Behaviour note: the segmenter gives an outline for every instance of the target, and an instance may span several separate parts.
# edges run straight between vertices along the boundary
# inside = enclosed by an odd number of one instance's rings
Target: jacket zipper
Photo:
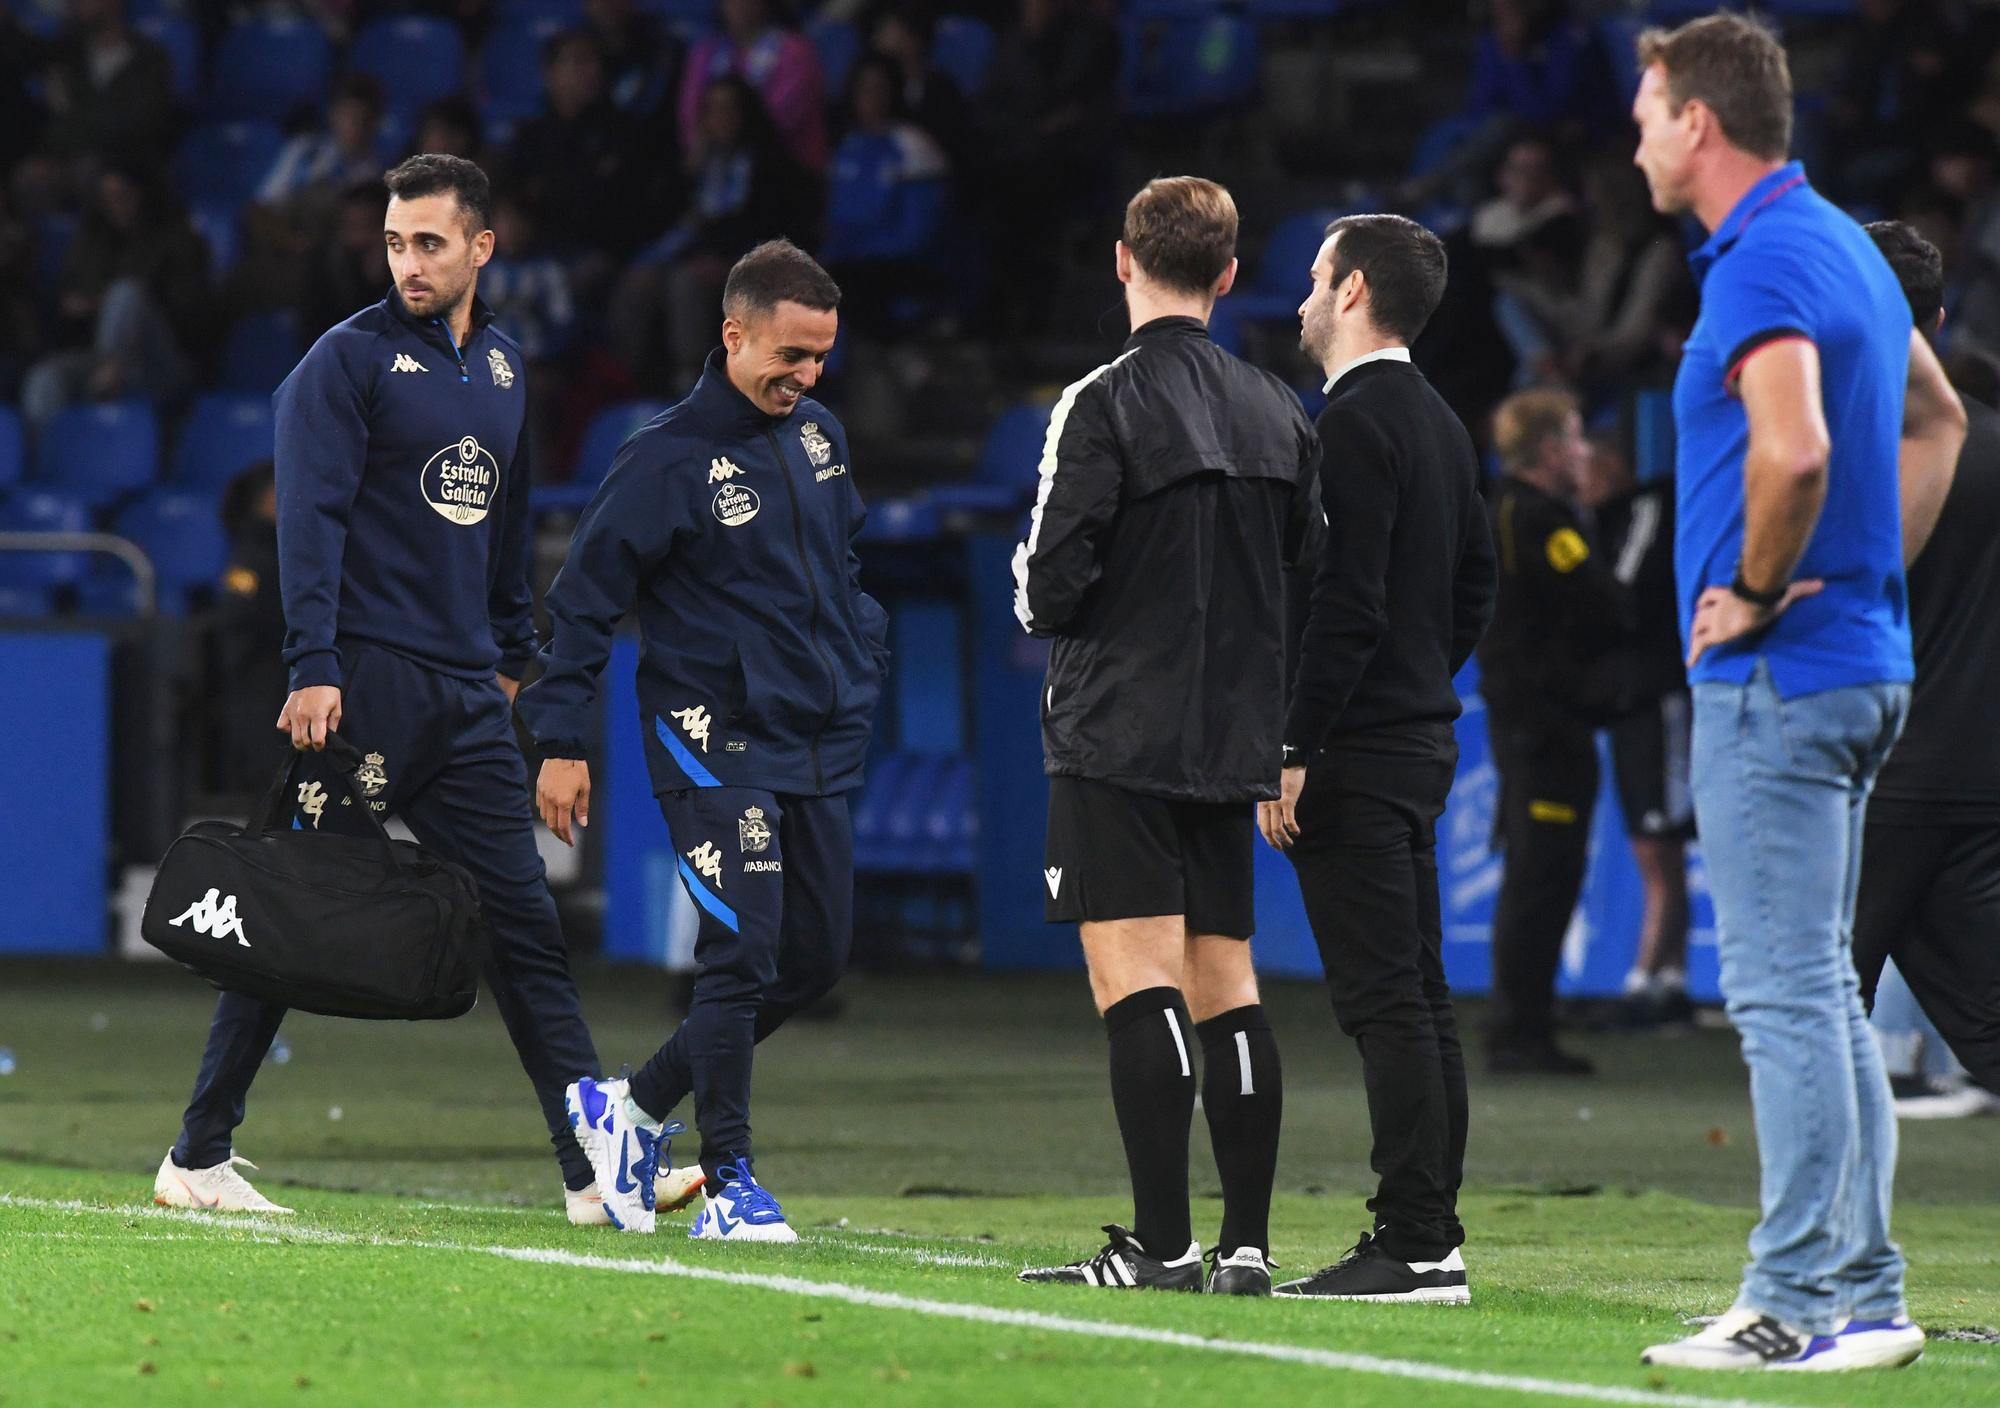
[[[441,318],[434,321],[444,332],[456,362],[461,382],[469,384],[469,373],[460,347],[447,321]]]
[[[792,510],[794,539],[801,569],[811,592],[812,610],[809,638],[826,669],[830,687],[831,703],[810,745],[814,764],[816,789],[824,792],[824,783],[819,742],[838,708],[838,679],[831,658],[820,639],[821,601],[816,579],[811,571],[805,551],[800,500],[787,466],[780,442],[774,432],[767,430],[766,435],[776,457],[781,479],[785,485]]]

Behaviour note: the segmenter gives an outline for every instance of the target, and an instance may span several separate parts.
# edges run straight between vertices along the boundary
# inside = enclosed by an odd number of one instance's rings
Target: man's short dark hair
[[[1785,51],[1773,32],[1755,19],[1731,13],[1719,13],[1688,22],[1672,30],[1648,29],[1637,40],[1637,60],[1641,72],[1657,63],[1664,69],[1671,112],[1677,116],[1689,100],[1699,100],[1714,114],[1726,139],[1739,150],[1767,160],[1783,161],[1789,152],[1793,120],[1793,90]]]
[[[782,302],[792,302],[817,311],[835,311],[842,297],[838,284],[813,257],[785,238],[759,244],[739,259],[728,274],[723,293],[724,315],[741,320],[770,313]]]
[[[1209,296],[1235,256],[1239,215],[1231,193],[1222,185],[1196,176],[1156,177],[1129,200],[1120,238],[1146,276],[1178,292]]]
[[[487,175],[477,164],[463,157],[436,153],[413,155],[384,174],[384,184],[392,197],[409,200],[447,193],[452,194],[466,220],[468,231],[475,234],[491,227],[491,190]]]
[[[1327,227],[1326,235],[1339,237],[1334,247],[1333,286],[1337,286],[1356,270],[1362,271],[1368,292],[1371,321],[1379,331],[1397,338],[1406,346],[1414,342],[1437,309],[1445,289],[1449,265],[1443,243],[1432,231],[1404,216],[1389,214],[1363,214],[1341,217]]]
[[[1941,252],[1908,223],[1892,220],[1871,222],[1864,227],[1895,273],[1910,308],[1914,324],[1927,338],[1931,336],[1943,306],[1944,284],[1943,262]]]

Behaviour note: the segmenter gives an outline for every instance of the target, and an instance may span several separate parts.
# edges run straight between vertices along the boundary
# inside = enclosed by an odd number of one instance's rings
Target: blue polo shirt
[[[1743,464],[1749,441],[1746,416],[1735,381],[1747,356],[1776,340],[1805,339],[1817,346],[1831,452],[1825,505],[1794,576],[1824,579],[1823,591],[1795,603],[1766,631],[1706,652],[1690,677],[1697,682],[1747,683],[1761,658],[1783,698],[1851,685],[1910,681],[1913,673],[1901,537],[1898,461],[1911,330],[1910,311],[1894,275],[1861,226],[1811,188],[1799,163],[1788,163],[1753,186],[1690,260],[1701,289],[1699,315],[1684,349],[1673,395],[1677,440],[1678,524],[1675,561],[1684,642],[1701,592],[1733,581],[1744,538]]]

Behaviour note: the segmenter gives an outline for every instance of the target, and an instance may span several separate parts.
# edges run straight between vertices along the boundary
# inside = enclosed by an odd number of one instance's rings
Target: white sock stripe
[[[402,1239],[316,1228],[294,1222],[136,1205],[100,1205],[0,1193],[0,1207],[175,1221],[253,1235],[242,1240],[282,1247],[301,1240],[331,1244],[470,1253],[527,1263],[722,1283],[977,1323],[1242,1356],[1357,1373],[1520,1393],[1537,1397],[1627,1405],[1631,1408],[1780,1408],[1769,1401],[1712,1397],[1473,1370],[1302,1345],[1236,1340],[1143,1326],[914,1296],[837,1282],[774,1274],[730,1271],[666,1259],[622,1259],[585,1255],[554,1248],[520,1247]]]
[[[1166,1009],[1164,1014],[1172,1034],[1179,1058],[1181,1068],[1180,1073],[1184,1078],[1192,1075],[1187,1046],[1180,1030],[1175,1012],[1171,1009]]]
[[[1240,1077],[1240,1095],[1249,1096],[1255,1093],[1248,1045],[1247,1032],[1239,1030],[1235,1035]]]

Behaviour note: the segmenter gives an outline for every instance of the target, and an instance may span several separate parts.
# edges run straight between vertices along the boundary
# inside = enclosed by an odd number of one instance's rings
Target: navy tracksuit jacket
[[[422,844],[468,868],[477,881],[491,942],[486,975],[542,1109],[568,1187],[581,1189],[593,1177],[566,1122],[563,1086],[599,1071],[537,849],[525,770],[496,672],[519,679],[532,655],[524,361],[476,299],[471,334],[461,349],[442,320],[416,318],[394,293],[324,334],[276,392],[276,476],[281,587],[287,626],[285,653],[293,688],[329,684],[343,687],[341,732],[368,757],[359,777],[369,806],[402,816]],[[222,995],[174,1158],[185,1168],[226,1160],[251,1085],[285,1010],[235,993]],[[301,769],[295,826],[360,833],[368,826],[330,765],[316,756]]]
[[[545,598],[551,624],[542,679],[522,693],[519,708],[543,757],[584,758],[597,682],[619,620],[635,605],[642,644],[637,687],[650,776],[667,821],[683,881],[701,913],[694,998],[686,1023],[634,1079],[633,1098],[659,1118],[693,1092],[706,1168],[751,1155],[748,1106],[752,1045],[832,986],[845,966],[852,930],[852,840],[845,794],[859,785],[887,659],[886,612],[860,588],[852,541],[866,515],[850,474],[846,432],[825,406],[805,397],[788,417],[768,417],[732,385],[719,349],[689,396],[631,436],[578,524],[568,560]]]

